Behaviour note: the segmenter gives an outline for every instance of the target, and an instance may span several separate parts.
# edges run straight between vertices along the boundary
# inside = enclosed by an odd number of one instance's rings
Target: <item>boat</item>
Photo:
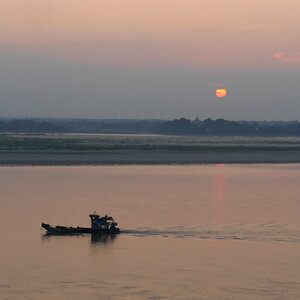
[[[91,223],[91,227],[79,227],[55,226],[42,222],[41,226],[48,234],[63,235],[86,234],[119,234],[120,230],[117,226],[118,224],[114,221],[113,217],[106,215],[102,217],[95,212],[89,215]]]

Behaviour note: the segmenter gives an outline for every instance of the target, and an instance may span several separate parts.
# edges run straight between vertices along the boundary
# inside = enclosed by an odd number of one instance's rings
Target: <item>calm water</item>
[[[300,299],[300,165],[220,165],[198,166],[129,166],[91,167],[0,167],[0,299],[243,299]],[[89,225],[88,214],[94,212],[112,214],[119,223],[123,233],[115,238],[103,238],[93,239],[89,236],[57,237],[45,237],[40,229],[41,221],[64,225]]]

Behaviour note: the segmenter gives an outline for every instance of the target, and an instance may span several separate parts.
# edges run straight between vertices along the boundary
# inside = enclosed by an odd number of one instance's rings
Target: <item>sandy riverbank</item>
[[[0,165],[110,165],[115,164],[122,165],[129,164],[203,164],[226,163],[300,163],[300,151],[296,150],[290,151],[286,150],[282,151],[177,151],[151,150],[153,151],[133,150],[104,150],[102,151],[0,151]]]

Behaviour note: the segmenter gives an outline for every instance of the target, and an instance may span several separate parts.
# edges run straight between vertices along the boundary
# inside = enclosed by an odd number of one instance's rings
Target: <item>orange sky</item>
[[[9,116],[66,117],[111,118],[117,116],[121,118],[170,118],[185,117],[216,118],[254,120],[293,120],[299,118],[300,28],[300,0],[0,0],[0,67],[1,115],[5,117]],[[221,101],[217,101],[215,93],[216,88],[226,88],[229,94]]]
[[[275,53],[280,53],[297,56],[300,51],[299,33],[300,27],[300,0],[212,0],[208,1],[190,0],[102,0],[10,0],[0,2],[0,45],[14,49],[32,51],[82,63],[102,65],[136,66],[178,65],[211,68],[224,68],[267,67],[281,63],[298,63],[298,59],[284,60]]]

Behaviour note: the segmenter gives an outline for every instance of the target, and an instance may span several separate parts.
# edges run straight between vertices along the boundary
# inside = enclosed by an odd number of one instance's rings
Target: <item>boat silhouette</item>
[[[106,215],[102,217],[94,212],[94,213],[89,215],[91,222],[91,227],[78,227],[80,226],[75,227],[61,226],[62,225],[53,226],[49,224],[42,222],[41,227],[47,231],[47,234],[63,235],[84,234],[119,234],[120,230],[117,226],[118,224],[114,221],[113,217]]]

